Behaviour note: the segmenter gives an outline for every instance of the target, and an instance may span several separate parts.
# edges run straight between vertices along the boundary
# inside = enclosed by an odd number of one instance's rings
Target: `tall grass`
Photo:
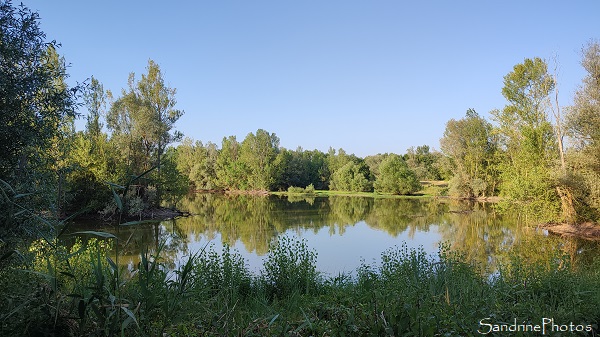
[[[116,268],[108,257],[113,249],[111,241],[95,239],[56,254],[45,255],[44,246],[33,246],[32,253],[35,257],[27,272],[15,269],[1,270],[3,307],[0,312],[1,335],[109,336],[113,335],[136,336],[477,336],[481,320],[510,323],[514,321],[539,324],[544,317],[551,317],[557,322],[590,325],[597,331],[600,318],[600,264],[578,270],[560,256],[549,256],[547,262],[530,264],[515,256],[490,277],[481,267],[468,264],[460,253],[452,252],[442,245],[437,255],[428,255],[421,249],[395,247],[384,252],[378,264],[362,264],[355,275],[322,276],[316,269],[316,255],[303,240],[282,237],[272,245],[259,274],[251,273],[240,255],[226,247],[220,255],[211,246],[189,254],[175,270],[169,270],[161,259],[161,246],[153,252],[143,252],[139,264],[129,271],[120,270],[120,278],[115,278]],[[47,266],[52,266],[56,279],[45,278]],[[584,331],[577,335],[594,335]]]

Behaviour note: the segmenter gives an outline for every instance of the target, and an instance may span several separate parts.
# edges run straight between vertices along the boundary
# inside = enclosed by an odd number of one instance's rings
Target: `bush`
[[[421,189],[421,185],[414,171],[409,168],[404,160],[399,155],[391,154],[380,163],[379,170],[380,173],[375,182],[374,187],[376,192],[399,194],[411,194],[420,190]]]
[[[282,298],[297,293],[307,294],[315,292],[319,279],[319,274],[316,269],[316,263],[317,253],[313,250],[309,250],[307,245],[306,240],[291,239],[285,236],[280,238],[271,245],[269,253],[263,265],[264,269],[261,276],[268,296],[273,297]]]

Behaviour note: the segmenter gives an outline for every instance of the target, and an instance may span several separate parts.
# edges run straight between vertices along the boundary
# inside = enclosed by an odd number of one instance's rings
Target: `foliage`
[[[307,294],[314,293],[319,282],[319,274],[316,269],[316,265],[317,253],[309,249],[305,240],[292,240],[286,236],[278,238],[271,246],[267,257],[263,265],[264,268],[261,274],[261,278],[269,298],[283,298],[298,292],[302,294]]]
[[[505,75],[502,93],[509,103],[503,110],[493,112],[498,128],[501,146],[504,150],[504,157],[500,165],[501,175],[501,194],[509,201],[518,201],[520,207],[536,216],[552,219],[558,217],[559,201],[550,174],[558,156],[556,148],[556,137],[552,126],[548,120],[546,111],[549,107],[549,94],[554,88],[554,80],[547,72],[547,64],[539,58],[532,59],[525,59],[524,63],[516,65],[511,73]]]
[[[574,173],[570,175],[579,177],[579,181],[575,186],[575,193],[580,195],[576,198],[576,207],[581,219],[588,220],[597,220],[597,214],[600,210],[600,162],[600,79],[600,44],[596,41],[591,41],[582,51],[582,59],[581,64],[587,73],[575,94],[574,105],[569,109],[566,117],[567,121],[568,134],[575,143],[573,148],[569,152],[567,158],[569,168]]]
[[[316,150],[308,151],[301,148],[293,151],[282,148],[275,159],[274,165],[276,169],[276,178],[274,190],[284,190],[292,186],[307,186],[311,184],[320,190],[327,189],[329,178],[329,170],[326,156],[323,152]]]
[[[15,8],[10,1],[1,1],[0,6],[0,74],[0,133],[0,178],[7,179],[13,175],[25,176],[28,162],[31,158],[33,151],[38,150],[42,152],[49,147],[49,143],[60,131],[60,125],[67,118],[75,117],[77,93],[79,87],[69,88],[61,81],[67,77],[64,59],[58,58],[55,50],[59,45],[55,42],[47,42],[45,34],[40,30],[39,15],[23,5]]]
[[[498,143],[492,132],[492,125],[476,113],[473,109],[469,109],[463,119],[457,120],[452,119],[447,122],[443,138],[440,141],[442,151],[450,160],[452,166],[453,177],[450,182],[450,195],[457,197],[464,197],[468,198],[494,195],[498,184],[497,159]]]
[[[240,159],[241,147],[235,136],[223,137],[221,149],[217,158],[216,167],[216,173],[219,186],[224,189],[239,190],[244,190],[248,188],[247,175],[247,169],[245,165]]]
[[[157,166],[156,175],[159,182],[162,169],[161,161],[168,144],[181,139],[182,135],[178,131],[173,132],[175,122],[183,115],[183,111],[175,109],[176,102],[175,97],[176,89],[166,86],[159,66],[154,61],[148,60],[147,74],[143,74],[140,80],[136,82],[134,73],[130,73],[128,83],[128,91],[123,90],[122,97],[118,98],[112,105],[107,116],[107,126],[112,132],[112,137],[121,153],[122,160],[127,163],[128,174],[138,174],[147,170],[153,166]],[[156,183],[157,195],[157,204],[161,199],[161,185]]]
[[[288,194],[314,194],[315,190],[314,186],[311,184],[306,187],[306,188],[291,186],[287,189]]]
[[[438,162],[440,159],[440,153],[436,151],[432,152],[431,153],[429,145],[421,145],[423,146],[411,147],[409,148],[404,158],[409,168],[414,171],[419,180],[440,180],[442,177],[439,169]]]
[[[373,189],[372,183],[370,179],[370,172],[364,161],[348,161],[348,162],[332,173],[329,189],[336,190],[358,192],[363,192],[372,191]]]
[[[189,138],[185,138],[181,144],[176,149],[176,156],[175,154],[177,169],[181,175],[188,179],[191,190],[213,190],[219,188],[219,183],[217,175],[217,165],[219,153],[216,145],[210,142],[205,145],[198,141],[194,142]]]
[[[391,154],[384,159],[379,166],[379,173],[374,184],[375,191],[379,192],[397,194],[411,194],[421,189],[421,185],[416,175],[408,166],[404,160],[399,155]]]
[[[34,273],[11,268],[0,270],[0,288],[4,305],[0,311],[0,333],[7,335],[137,335],[159,336],[230,335],[281,335],[285,336],[338,334],[388,336],[478,335],[477,330],[487,328],[476,323],[489,316],[492,323],[511,322],[515,318],[529,324],[538,324],[550,311],[556,322],[569,322],[598,329],[600,293],[595,286],[600,278],[597,267],[577,269],[560,255],[552,255],[535,262],[527,262],[512,254],[493,275],[483,274],[479,266],[466,263],[463,255],[442,245],[437,255],[426,255],[422,248],[393,247],[383,252],[379,264],[361,264],[355,275],[322,276],[315,270],[316,255],[300,240],[281,237],[265,260],[260,276],[251,274],[238,254],[225,247],[221,255],[210,248],[191,253],[170,275],[161,259],[163,244],[153,252],[142,253],[140,263],[114,283],[114,267],[102,241],[91,239],[87,244],[79,243],[60,254],[52,253],[49,265],[57,267],[51,272],[46,271],[48,255],[43,253],[44,249],[57,250],[37,244]],[[14,281],[16,276],[21,280],[18,284],[4,281]],[[589,330],[581,335],[594,335]]]
[[[270,133],[263,129],[259,129],[255,133],[249,133],[241,144],[240,155],[240,160],[242,164],[247,170],[248,189],[253,190],[270,190],[275,181],[275,169],[273,162],[279,150],[279,139],[274,133]]]

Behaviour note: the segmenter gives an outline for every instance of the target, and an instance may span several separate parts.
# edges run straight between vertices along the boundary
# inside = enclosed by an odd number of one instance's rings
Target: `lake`
[[[501,215],[494,208],[493,204],[429,198],[383,198],[332,196],[328,197],[276,196],[229,196],[221,194],[194,194],[177,202],[177,207],[193,215],[154,224],[122,227],[107,226],[100,229],[112,233],[120,239],[121,262],[132,267],[139,262],[139,253],[147,246],[151,251],[164,241],[164,247],[161,255],[167,266],[174,269],[186,256],[204,249],[213,249],[220,252],[224,243],[244,257],[250,269],[258,274],[270,244],[280,235],[305,239],[308,245],[318,253],[317,268],[324,273],[334,276],[339,273],[353,273],[361,263],[378,263],[382,252],[395,246],[421,247],[430,254],[436,254],[442,242],[452,250],[460,250],[470,262],[477,263],[492,271],[513,252],[525,259],[532,260],[542,258],[550,254],[565,254],[574,263],[587,263],[600,252],[600,246],[597,242],[553,236],[524,224],[528,222],[519,214]]]

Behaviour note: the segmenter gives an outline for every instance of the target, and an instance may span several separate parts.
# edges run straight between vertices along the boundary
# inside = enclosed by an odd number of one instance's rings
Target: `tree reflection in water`
[[[544,235],[532,227],[527,226],[516,216],[502,216],[495,211],[492,204],[441,199],[349,197],[341,196],[319,197],[297,196],[293,197],[275,196],[262,197],[245,195],[231,196],[216,194],[195,194],[180,201],[177,206],[189,212],[191,216],[147,226],[111,227],[102,229],[117,234],[125,262],[136,265],[139,261],[139,252],[146,246],[152,254],[161,242],[166,242],[160,258],[173,268],[181,257],[211,241],[216,245],[226,244],[237,249],[247,256],[261,256],[267,253],[269,245],[277,236],[284,234],[320,238],[315,250],[343,251],[344,245],[351,245],[357,249],[366,244],[381,246],[372,248],[381,253],[391,245],[414,241],[415,247],[424,243],[416,242],[426,236],[430,242],[447,242],[451,248],[461,250],[469,261],[480,265],[488,270],[494,270],[499,263],[505,262],[511,252],[517,252],[522,259],[531,261],[541,259],[558,251],[568,255],[572,263],[585,263],[591,261],[591,256],[600,252],[598,243],[575,239],[566,239]],[[369,236],[384,232],[387,239],[373,243]],[[360,242],[343,240],[352,236],[346,233],[351,230]],[[436,247],[424,247],[433,254]],[[361,263],[357,261],[346,261],[356,266]],[[379,256],[362,256],[367,259]]]

